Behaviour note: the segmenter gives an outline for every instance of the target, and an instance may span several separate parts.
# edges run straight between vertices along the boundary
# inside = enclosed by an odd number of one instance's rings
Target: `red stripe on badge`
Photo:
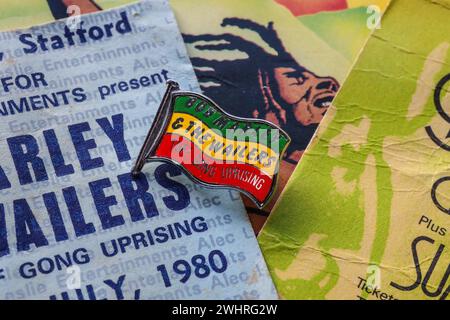
[[[265,200],[271,191],[272,184],[275,183],[273,179],[254,166],[243,163],[221,163],[214,159],[204,154],[194,143],[187,139],[182,139],[178,136],[174,136],[171,134],[165,134],[161,140],[161,142],[156,151],[155,156],[172,160],[184,167],[191,175],[202,182],[212,185],[237,188],[249,193],[261,203]]]

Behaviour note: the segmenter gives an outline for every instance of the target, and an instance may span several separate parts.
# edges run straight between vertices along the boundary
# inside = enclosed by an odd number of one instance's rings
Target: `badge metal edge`
[[[212,99],[202,94],[189,91],[181,91],[178,83],[169,79],[167,83],[167,88],[162,101],[142,147],[133,170],[133,175],[139,174],[146,163],[155,162],[163,162],[174,165],[181,169],[188,177],[192,181],[205,187],[211,189],[220,189],[224,190],[229,189],[242,193],[255,203],[260,210],[268,205],[274,195],[278,185],[279,170],[281,166],[282,158],[290,144],[292,140],[288,134],[282,129],[267,120],[246,118],[234,116],[224,110]],[[284,148],[279,153],[280,157],[278,163],[276,173],[273,178],[274,181],[272,185],[269,193],[263,202],[259,202],[254,196],[247,191],[231,186],[218,185],[201,181],[179,163],[171,159],[164,157],[155,157],[154,153],[162,137],[166,131],[173,113],[173,102],[176,96],[189,95],[205,100],[223,113],[232,120],[239,121],[265,124],[271,127],[274,127],[287,137],[287,142]]]

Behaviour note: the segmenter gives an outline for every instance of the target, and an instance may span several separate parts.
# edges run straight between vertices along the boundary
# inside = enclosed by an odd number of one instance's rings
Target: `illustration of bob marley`
[[[249,57],[241,60],[223,61],[211,60],[195,57],[191,59],[203,91],[214,100],[219,101],[227,112],[241,117],[262,119],[270,121],[283,129],[290,135],[292,142],[286,156],[285,160],[293,163],[297,163],[330,105],[339,88],[338,82],[330,77],[319,77],[311,71],[300,65],[284,47],[272,23],[267,26],[260,25],[250,20],[235,18],[225,18],[222,23],[222,27],[233,26],[256,32],[277,54],[272,55],[256,44],[236,35],[228,34],[213,35],[209,34],[199,35],[184,35],[185,42],[194,44],[195,48],[199,50],[236,50],[244,52]],[[210,41],[213,44],[203,44]]]

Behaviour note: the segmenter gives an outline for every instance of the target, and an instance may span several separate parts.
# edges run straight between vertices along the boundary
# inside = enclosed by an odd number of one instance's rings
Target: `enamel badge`
[[[246,119],[235,117],[226,113],[214,102],[203,95],[191,92],[180,91],[177,82],[169,81],[167,85],[167,89],[153,123],[140,152],[133,170],[134,175],[139,174],[147,162],[156,161],[163,161],[173,163],[182,168],[192,180],[205,186],[215,188],[231,188],[242,192],[255,202],[258,207],[262,208],[268,203],[275,189],[281,159],[290,142],[290,138],[284,131],[267,121],[252,119]]]

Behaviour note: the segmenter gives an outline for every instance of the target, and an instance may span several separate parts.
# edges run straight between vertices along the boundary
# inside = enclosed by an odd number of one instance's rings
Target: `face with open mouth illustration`
[[[320,77],[305,69],[296,69],[288,67],[282,67],[274,69],[274,76],[277,83],[279,92],[282,99],[288,104],[292,106],[292,111],[296,121],[300,123],[304,126],[308,126],[314,124],[319,124],[327,111],[339,88],[339,85],[336,80],[330,77]]]

